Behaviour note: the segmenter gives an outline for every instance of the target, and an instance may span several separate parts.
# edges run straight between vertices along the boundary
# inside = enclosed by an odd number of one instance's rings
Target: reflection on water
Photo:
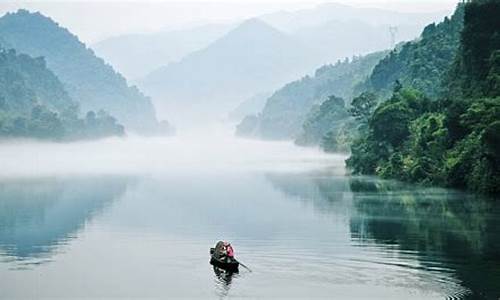
[[[329,298],[334,295],[340,298],[427,299],[459,298],[480,299],[497,299],[500,295],[500,208],[493,200],[442,189],[418,188],[399,183],[366,177],[351,177],[344,175],[343,166],[335,165],[319,169],[281,168],[277,170],[255,168],[222,172],[165,172],[128,178],[112,176],[30,179],[3,179],[0,186],[0,298],[194,298]],[[241,270],[241,274],[228,274],[209,265],[208,248],[220,239],[231,240],[237,255],[253,272]]]
[[[216,294],[217,294],[221,297],[219,298],[224,298],[228,296],[231,285],[233,278],[237,278],[239,276],[239,272],[234,273],[236,272],[227,271],[223,269],[213,266],[213,270],[215,275],[214,279],[215,283]]]
[[[313,206],[316,212],[322,215],[344,215],[348,217],[352,243],[366,251],[379,254],[373,259],[365,253],[362,257],[349,257],[350,263],[358,263],[366,272],[370,272],[369,264],[381,265],[383,269],[400,268],[417,271],[423,271],[426,278],[433,278],[438,282],[446,283],[446,294],[450,297],[477,299],[497,299],[500,295],[500,206],[494,199],[438,188],[421,188],[398,182],[382,180],[371,177],[352,177],[338,176],[327,171],[311,172],[306,176],[302,174],[268,174],[267,178],[272,182],[274,186],[292,198],[296,198]]]
[[[79,231],[94,215],[98,214],[114,200],[122,195],[127,185],[128,180],[121,178],[84,178],[65,180],[49,178],[43,179],[31,179],[4,181],[0,183],[0,253],[4,256],[4,260],[15,260],[21,265],[38,264],[48,261],[59,246],[67,244],[69,240],[74,239]]]
[[[350,225],[353,239],[364,244],[376,243],[388,249],[396,249],[395,254],[402,255],[409,253],[417,258],[420,267],[436,274],[451,274],[460,285],[464,288],[461,292],[471,299],[486,298],[498,298],[500,293],[500,207],[492,199],[441,189],[418,189],[398,183],[362,178],[355,178],[350,181],[353,192],[353,201],[357,213],[351,216]]]
[[[304,173],[267,173],[266,178],[271,182],[274,187],[287,195],[287,197],[298,199],[304,203],[312,205],[316,212],[325,215],[331,214],[340,215],[349,215],[349,211],[351,204],[352,194],[350,191],[350,182],[348,177],[343,174],[343,170],[328,168],[329,169],[320,170]]]

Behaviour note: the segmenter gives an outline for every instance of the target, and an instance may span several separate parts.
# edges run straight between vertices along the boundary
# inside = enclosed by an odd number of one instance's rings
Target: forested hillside
[[[346,106],[344,99],[336,96],[331,96],[320,105],[313,107],[308,116],[303,124],[301,133],[296,140],[296,144],[304,146],[319,144],[327,134],[334,136],[340,140],[342,138],[346,138],[349,132],[348,128],[352,126],[349,113]],[[348,148],[347,141],[339,143],[339,147],[336,147],[335,151],[344,151]]]
[[[78,104],[72,100],[64,89],[63,85],[53,73],[46,68],[46,64],[43,58],[32,58],[25,54],[17,54],[14,49],[7,50],[0,48],[0,137],[26,137],[57,140],[68,139],[94,138],[115,135],[124,135],[124,127],[118,124],[114,118],[103,112],[96,114],[90,111],[85,119],[78,119]]]
[[[341,63],[318,70],[314,78],[306,77],[300,81],[289,84],[269,98],[261,116],[246,118],[238,128],[237,133],[244,136],[253,135],[269,139],[295,139],[298,145],[314,145],[321,144],[324,149],[330,151],[347,151],[352,140],[357,134],[357,128],[360,124],[347,113],[352,98],[366,92],[375,93],[367,97],[376,102],[388,98],[396,81],[404,85],[419,88],[430,97],[436,98],[442,87],[440,81],[444,73],[449,69],[459,44],[459,36],[463,22],[463,9],[459,7],[453,16],[436,25],[434,23],[425,27],[419,39],[405,43],[389,53],[383,52],[374,53],[353,61]],[[332,99],[343,98],[344,105],[330,103],[320,106],[328,97]]]
[[[0,48],[0,61],[1,81],[2,87],[0,90],[2,102],[2,108],[20,112],[29,112],[35,102],[52,110],[61,111],[67,110],[78,105],[69,96],[65,90],[63,85],[53,73],[46,68],[46,64],[44,58],[33,58],[25,54],[17,54],[14,49],[4,49]]]
[[[387,101],[380,104],[368,119],[359,139],[354,142],[351,155],[346,164],[356,173],[375,174],[388,178],[396,178],[409,181],[463,188],[489,193],[500,193],[500,19],[500,2],[491,0],[469,1],[458,9],[458,16],[463,9],[463,30],[460,35],[460,42],[455,59],[451,61],[450,66],[430,87],[430,82],[424,86],[406,85],[403,79],[401,85],[396,85],[391,98]],[[435,91],[443,86],[443,91],[437,100],[433,100],[425,93],[431,90]],[[422,88],[423,92],[414,88]]]
[[[390,98],[395,85],[402,85],[408,88],[415,88],[431,99],[435,99],[443,93],[444,84],[443,80],[453,62],[460,43],[460,35],[463,25],[463,6],[458,6],[455,12],[450,18],[446,17],[442,22],[437,25],[433,23],[425,27],[421,35],[418,39],[400,45],[377,63],[369,77],[362,84],[356,85],[355,94],[365,93],[354,101],[358,107],[347,107],[342,110],[358,111],[363,105],[365,110],[373,110],[376,104]],[[304,124],[304,132],[297,141],[300,144],[309,145],[320,144],[325,151],[348,151],[351,142],[358,136],[358,128],[366,129],[366,111],[364,117],[346,118],[340,121],[337,116],[328,122],[326,117],[319,118],[313,114]],[[337,114],[325,106],[321,115],[331,118]]]
[[[313,77],[307,76],[299,80],[290,83],[274,93],[268,100],[262,112],[258,117],[258,122],[254,122],[255,127],[248,126],[250,120],[255,118],[248,118],[237,131],[238,135],[247,136],[251,133],[265,139],[287,139],[296,138],[300,133],[308,115],[313,114],[311,110],[315,109],[331,95],[343,98],[348,103],[352,97],[355,87],[369,75],[378,61],[387,54],[385,52],[379,52],[361,57],[356,57],[351,60],[340,61],[333,65],[326,65],[316,70]]]
[[[51,19],[38,13],[31,13],[25,10],[20,10],[15,13],[9,13],[0,18],[0,37],[11,47],[22,53],[25,53],[33,57],[43,56],[47,63],[47,67],[56,74],[73,100],[79,103],[83,111],[93,110],[97,111],[102,109],[112,114],[129,129],[145,132],[157,129],[158,123],[155,116],[155,111],[150,99],[144,96],[137,88],[128,86],[126,80],[103,61],[66,29],[61,27]]]
[[[463,7],[460,5],[451,18],[446,17],[443,22],[436,25],[433,23],[425,27],[419,39],[405,43],[394,50],[377,64],[369,78],[360,89],[367,90],[373,90],[383,97],[389,96],[395,81],[397,80],[405,86],[414,88],[419,90],[429,97],[436,98],[441,92],[441,81],[445,72],[448,70],[454,58],[459,45],[460,35],[463,25]]]

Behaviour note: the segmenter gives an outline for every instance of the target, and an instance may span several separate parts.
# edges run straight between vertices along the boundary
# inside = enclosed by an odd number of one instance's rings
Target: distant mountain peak
[[[259,26],[260,27],[272,27],[262,20],[258,18],[251,18],[242,22],[239,27],[243,27],[248,26],[255,27]]]
[[[60,26],[60,24],[48,16],[45,15],[38,11],[33,12],[26,9],[19,9],[14,12],[9,12],[0,18],[0,25],[9,27],[16,28],[23,31],[27,33],[34,31],[49,31],[57,36],[61,35],[70,36],[79,43],[81,43],[76,35],[72,34],[67,28]],[[51,35],[40,37],[43,38],[55,38]],[[27,41],[25,42],[28,44],[31,42]]]
[[[27,15],[36,14],[34,13],[33,13],[26,9],[18,9],[16,12],[10,13],[9,14]]]
[[[227,47],[230,45],[245,43],[254,44],[259,44],[265,41],[274,41],[274,43],[283,42],[290,43],[290,37],[285,33],[279,30],[258,18],[253,18],[246,20],[218,40],[214,42],[213,46],[217,45]]]
[[[250,18],[252,19],[248,19],[243,22],[229,33],[230,34],[239,33],[237,34],[246,33],[250,33],[254,34],[255,33],[270,32],[282,34],[279,30],[270,25],[264,21],[260,19],[256,18]]]
[[[15,12],[10,12],[5,15],[8,16],[19,18],[31,18],[49,21],[49,22],[58,24],[51,19],[51,18],[44,15],[37,11],[33,12],[30,11],[26,9],[19,9]]]

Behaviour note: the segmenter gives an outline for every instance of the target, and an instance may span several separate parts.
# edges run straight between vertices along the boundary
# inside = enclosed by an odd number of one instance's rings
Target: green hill
[[[17,54],[14,49],[7,50],[0,48],[0,137],[25,137],[60,140],[65,139],[93,138],[114,135],[124,135],[124,127],[118,124],[114,118],[103,112],[99,112],[96,116],[95,112],[89,112],[84,120],[77,117],[78,109],[77,103],[72,100],[65,90],[63,85],[53,73],[47,69],[44,58],[33,58],[25,54]]]
[[[335,135],[342,135],[342,131],[346,124],[351,124],[350,115],[346,107],[344,99],[335,96],[331,96],[320,105],[312,109],[302,127],[302,131],[296,140],[296,144],[304,146],[317,145],[322,141],[326,134]],[[337,149],[339,150],[346,150],[345,149]]]
[[[326,65],[316,70],[313,77],[307,76],[299,80],[289,83],[277,91],[268,99],[262,112],[258,117],[259,121],[256,123],[257,129],[252,128],[249,132],[254,132],[258,137],[266,139],[289,139],[296,138],[301,132],[303,123],[305,122],[312,109],[320,105],[332,95],[333,95],[349,100],[352,98],[356,85],[366,79],[378,61],[386,55],[386,52],[378,52],[361,57],[356,57],[351,60],[340,61],[333,65]],[[242,130],[238,130],[237,134],[242,135],[248,135],[248,133]],[[240,126],[248,129],[249,126]]]
[[[352,154],[346,164],[356,173],[371,174],[426,184],[447,186],[470,189],[486,193],[500,193],[500,17],[500,2],[491,0],[478,0],[461,4],[457,10],[458,14],[463,11],[463,27],[454,59],[449,64],[449,68],[443,71],[440,78],[436,79],[431,90],[442,89],[441,96],[436,100],[430,99],[426,94],[414,89],[414,86],[405,87],[404,83],[396,87],[390,99],[380,104],[368,119],[364,128],[351,148]]]
[[[434,98],[438,97],[443,88],[441,84],[443,76],[451,66],[460,42],[460,35],[463,25],[463,7],[459,6],[451,18],[446,17],[443,22],[436,25],[433,23],[425,27],[419,39],[405,43],[394,50],[377,64],[369,78],[364,84],[362,88],[366,90],[372,90],[383,96],[389,96],[393,88],[395,82],[398,81],[405,86],[414,88],[419,90],[429,97]]]
[[[35,57],[41,56],[45,58],[48,68],[53,71],[63,84],[70,97],[81,106],[82,111],[94,110],[95,111],[104,110],[115,116],[129,129],[143,132],[155,130],[158,124],[155,115],[155,110],[149,98],[144,96],[137,88],[128,86],[126,80],[110,66],[101,59],[94,55],[93,51],[80,42],[77,37],[51,19],[39,13],[31,13],[25,10],[20,10],[14,13],[8,13],[0,18],[0,37],[11,47],[22,53]]]
[[[69,96],[65,90],[63,85],[53,73],[46,68],[46,64],[43,58],[33,58],[25,54],[17,54],[14,49],[6,50],[0,48],[0,87],[1,109],[11,111],[18,113],[27,113],[31,111],[33,105],[38,104],[46,106],[49,109],[60,112],[70,109],[77,105]]]

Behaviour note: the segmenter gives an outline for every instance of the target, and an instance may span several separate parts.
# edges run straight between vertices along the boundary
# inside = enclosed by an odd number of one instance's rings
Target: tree
[[[487,93],[491,95],[500,95],[500,50],[497,50],[492,53],[490,58],[489,60],[490,68],[489,72],[487,76]]]
[[[473,0],[462,5],[464,12],[464,23],[459,46],[454,54],[455,60],[449,69],[448,74],[433,82],[430,88],[435,89],[442,83],[446,88],[443,92],[442,98],[432,101],[418,92],[407,88],[395,89],[391,98],[378,106],[368,121],[368,129],[360,133],[360,138],[353,143],[347,165],[355,172],[372,174],[427,184],[439,184],[468,189],[485,193],[500,193],[500,31],[500,2],[491,0],[477,1]],[[430,60],[423,65],[419,55],[408,56],[420,72],[434,64],[436,57],[429,56]],[[431,46],[436,44],[425,40],[440,31],[439,26],[426,27],[420,46]],[[394,65],[398,60],[388,59],[384,66]],[[422,52],[431,51],[439,53],[439,49],[431,47]],[[429,78],[434,78],[432,68],[428,68]],[[381,72],[372,78],[384,79]],[[425,80],[425,77],[411,77],[415,80]],[[405,46],[401,53],[412,47]],[[403,74],[402,78],[410,78]],[[374,72],[382,71],[376,68]]]
[[[351,103],[351,107],[349,111],[354,118],[358,121],[362,123],[367,123],[369,118],[373,113],[374,110],[377,103],[377,98],[375,94],[370,92],[365,92],[358,96],[354,98]]]
[[[407,105],[403,103],[394,103],[382,106],[374,112],[373,116],[370,120],[370,128],[372,129],[374,138],[378,141],[385,142],[395,148],[400,146],[409,135],[409,124],[411,120],[411,113]]]
[[[345,106],[345,102],[343,98],[334,95],[330,95],[327,100],[322,103],[319,107],[314,107],[303,125],[303,130],[295,142],[300,145],[316,145],[320,144],[324,136],[329,132],[338,132],[341,127],[349,120],[349,114]]]

